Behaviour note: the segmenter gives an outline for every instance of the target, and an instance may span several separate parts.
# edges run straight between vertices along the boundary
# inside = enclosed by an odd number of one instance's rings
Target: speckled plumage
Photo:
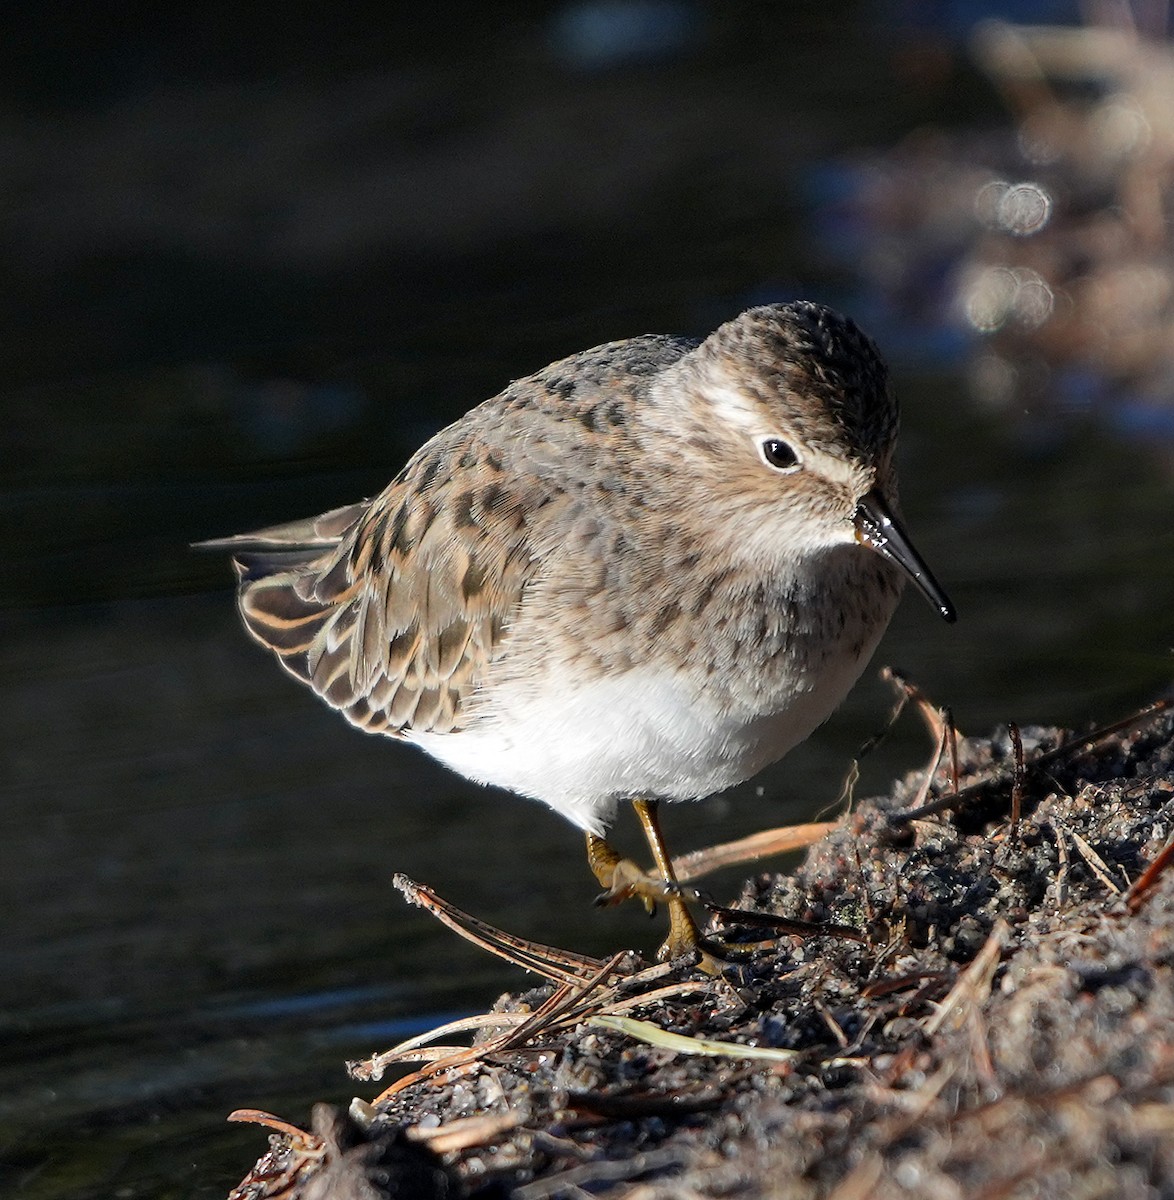
[[[600,832],[622,798],[691,799],[740,782],[781,756],[830,714],[862,670],[896,606],[905,570],[948,616],[948,604],[889,516],[895,507],[896,403],[876,347],[855,325],[820,305],[798,303],[751,309],[699,343],[652,335],[608,344],[571,356],[513,384],[432,438],[378,497],[313,519],[223,541],[236,551],[243,623],[290,671],[360,728],[408,739],[467,776],[539,798],[589,832]],[[795,452],[796,464],[772,465],[763,447],[773,438]]]

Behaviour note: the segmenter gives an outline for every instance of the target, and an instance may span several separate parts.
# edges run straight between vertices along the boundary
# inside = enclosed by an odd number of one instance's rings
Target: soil
[[[1025,729],[1020,771],[1011,734],[958,741],[959,800],[916,816],[926,772],[912,773],[886,796],[859,802],[792,875],[763,874],[745,883],[737,908],[856,928],[866,938],[778,936],[716,980],[682,965],[650,973],[638,962],[599,964],[595,983],[557,983],[497,1001],[499,1023],[531,1013],[530,1026],[503,1033],[488,1015],[478,1048],[423,1070],[374,1106],[357,1101],[346,1115],[319,1105],[311,1133],[281,1132],[232,1200],[380,1200],[387,1197],[511,1198],[604,1197],[646,1200],[711,1197],[859,1200],[866,1198],[1174,1196],[1174,872],[1162,874],[1174,828],[1174,716],[1161,704],[1114,729],[1076,738],[1056,729]],[[930,799],[956,791],[948,766],[935,773]],[[646,1024],[606,1027],[592,1019],[611,1012]],[[721,931],[728,940],[765,936],[748,926]],[[667,1046],[642,1040],[660,1031],[679,1038]]]

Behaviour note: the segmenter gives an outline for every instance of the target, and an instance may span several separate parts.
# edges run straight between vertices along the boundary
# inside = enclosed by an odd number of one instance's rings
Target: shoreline
[[[865,938],[775,936],[721,980],[706,979],[684,966],[654,968],[618,956],[586,982],[592,960],[581,960],[575,979],[500,998],[473,1050],[461,1051],[373,1105],[358,1099],[346,1115],[319,1104],[310,1133],[285,1127],[231,1200],[379,1200],[384,1197],[621,1197],[656,1200],[685,1196],[855,1198],[1109,1194],[1124,1200],[1174,1189],[1174,872],[1137,885],[1174,836],[1174,714],[1143,710],[1134,722],[1074,740],[1056,729],[1023,729],[1024,769],[1016,780],[1014,747],[1008,734],[958,740],[959,783],[966,805],[958,811],[902,820],[898,813],[917,803],[926,772],[912,772],[886,795],[858,802],[791,875],[762,873],[747,881],[734,907],[859,929]],[[951,790],[939,768],[931,795]],[[1022,811],[1011,821],[1013,791]]]

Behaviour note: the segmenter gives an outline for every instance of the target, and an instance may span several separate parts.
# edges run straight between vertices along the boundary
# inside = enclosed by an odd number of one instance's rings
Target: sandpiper
[[[877,347],[852,321],[819,304],[798,302],[751,308],[698,342],[664,336],[635,337],[575,354],[507,387],[428,440],[380,495],[312,518],[204,544],[233,551],[244,627],[294,676],[361,729],[411,742],[467,778],[541,800],[586,832],[589,861],[609,900],[665,898],[671,923],[662,958],[697,949],[699,932],[676,886],[658,825],[658,802],[701,798],[746,780],[787,753],[827,718],[862,673],[909,578],[949,622],[955,610],[901,528],[896,492],[897,403]],[[618,855],[602,837],[622,799],[634,802],[661,876],[653,877]]]

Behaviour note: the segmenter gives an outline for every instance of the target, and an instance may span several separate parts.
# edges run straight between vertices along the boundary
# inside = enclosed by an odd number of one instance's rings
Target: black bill
[[[854,519],[858,541],[872,549],[904,571],[927,599],[934,605],[945,620],[952,623],[956,620],[956,613],[950,601],[910,541],[878,490],[872,489],[859,504]]]

